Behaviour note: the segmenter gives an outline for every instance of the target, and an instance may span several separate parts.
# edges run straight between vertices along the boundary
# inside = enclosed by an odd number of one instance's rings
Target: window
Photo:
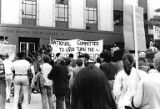
[[[31,25],[35,23],[36,21],[36,8],[37,4],[36,0],[23,0],[22,3],[22,24],[31,24]]]
[[[95,8],[91,8],[87,7],[86,10],[86,22],[90,24],[96,24],[97,22],[97,9]]]
[[[8,44],[8,37],[2,36],[0,36],[0,44]]]
[[[122,26],[123,24],[123,11],[119,10],[114,10],[114,24],[117,25]]]
[[[59,1],[57,1],[56,4],[56,21],[63,21],[67,22],[68,20],[68,8],[67,1],[61,0]]]

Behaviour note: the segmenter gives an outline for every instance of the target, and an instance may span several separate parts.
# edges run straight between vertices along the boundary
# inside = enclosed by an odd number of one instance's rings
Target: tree
[[[160,15],[156,15],[154,17],[149,20],[148,25],[151,26],[155,25],[156,26],[160,27]],[[160,8],[156,9],[155,12],[157,12],[159,14],[160,12]]]

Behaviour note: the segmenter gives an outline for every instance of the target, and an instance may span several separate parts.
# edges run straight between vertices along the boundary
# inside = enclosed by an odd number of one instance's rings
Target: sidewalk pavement
[[[32,97],[31,102],[29,105],[29,109],[42,109],[41,96],[38,92],[38,94],[33,94],[32,92],[32,96],[31,94]],[[10,103],[6,103],[6,109],[13,109],[13,97],[11,97],[11,99]],[[55,99],[53,100],[54,102],[54,108],[55,106]]]

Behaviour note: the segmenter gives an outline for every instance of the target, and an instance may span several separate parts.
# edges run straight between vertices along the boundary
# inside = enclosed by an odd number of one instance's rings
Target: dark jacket
[[[110,80],[114,80],[115,78],[116,73],[117,75],[117,69],[118,71],[117,65],[113,62],[103,62],[100,64],[100,68],[105,74],[109,81]]]
[[[68,72],[69,74],[68,68],[64,65],[57,65],[53,66],[53,67],[51,71],[48,76],[48,79],[52,80],[54,84],[53,85],[53,93],[56,94],[65,94],[69,92],[69,79],[68,74],[69,76]]]

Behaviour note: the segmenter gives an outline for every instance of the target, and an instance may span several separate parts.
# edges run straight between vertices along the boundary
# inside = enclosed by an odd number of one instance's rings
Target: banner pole
[[[136,11],[135,13],[136,9],[134,4],[133,6],[133,29],[134,33],[133,31],[134,35],[134,41],[135,45],[134,43],[135,49],[135,55],[136,67],[137,72],[138,70],[138,48],[137,35],[136,22]]]
[[[50,36],[50,40],[49,44],[51,44],[52,40],[51,42],[51,38]]]

